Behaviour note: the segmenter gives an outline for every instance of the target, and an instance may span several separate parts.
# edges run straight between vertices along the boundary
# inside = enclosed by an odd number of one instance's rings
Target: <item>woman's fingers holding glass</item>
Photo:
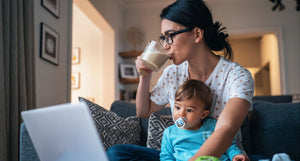
[[[141,59],[141,55],[140,57],[139,55],[135,61],[136,66],[138,73],[142,76],[143,76],[152,72],[152,70],[148,68],[144,65],[143,64]]]

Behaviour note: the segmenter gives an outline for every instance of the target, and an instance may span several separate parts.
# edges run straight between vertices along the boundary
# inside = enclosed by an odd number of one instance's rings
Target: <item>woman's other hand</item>
[[[141,54],[140,57],[139,55],[135,61],[136,67],[138,72],[141,76],[145,76],[151,74],[152,72],[152,70],[143,65],[141,58]]]
[[[235,155],[233,158],[233,161],[249,161],[249,160],[248,156],[247,156],[243,154],[237,154],[239,155]]]

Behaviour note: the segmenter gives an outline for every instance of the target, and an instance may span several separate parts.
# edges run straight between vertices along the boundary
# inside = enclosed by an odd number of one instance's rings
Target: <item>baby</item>
[[[160,160],[164,161],[167,160],[186,161],[192,157],[199,149],[203,144],[208,137],[213,133],[216,124],[216,120],[207,118],[210,113],[210,108],[212,105],[212,101],[213,97],[210,88],[200,81],[196,80],[188,80],[181,85],[178,89],[175,95],[175,105],[173,111],[173,118],[176,124],[165,129],[163,136],[160,156]],[[236,145],[234,141],[226,152],[221,156],[220,160],[223,161],[231,160],[236,161],[249,161],[248,157],[242,153]]]

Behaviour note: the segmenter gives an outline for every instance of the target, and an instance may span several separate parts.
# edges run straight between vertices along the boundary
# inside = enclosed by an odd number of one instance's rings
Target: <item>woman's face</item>
[[[171,44],[164,43],[164,49],[165,49],[175,65],[179,65],[180,64],[186,60],[190,59],[191,56],[193,52],[196,45],[194,37],[194,33],[192,29],[191,31],[184,32],[173,36],[173,43]],[[175,32],[187,28],[184,26],[169,20],[165,19],[163,19],[161,23],[161,34],[163,35],[170,34]]]

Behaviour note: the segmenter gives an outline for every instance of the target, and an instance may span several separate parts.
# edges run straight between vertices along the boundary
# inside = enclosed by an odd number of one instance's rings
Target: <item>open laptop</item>
[[[86,104],[82,102],[75,104],[64,104],[41,108],[22,112],[21,114],[28,132],[39,157],[41,161],[108,161],[105,150],[104,149],[100,137],[99,137],[88,108]]]

